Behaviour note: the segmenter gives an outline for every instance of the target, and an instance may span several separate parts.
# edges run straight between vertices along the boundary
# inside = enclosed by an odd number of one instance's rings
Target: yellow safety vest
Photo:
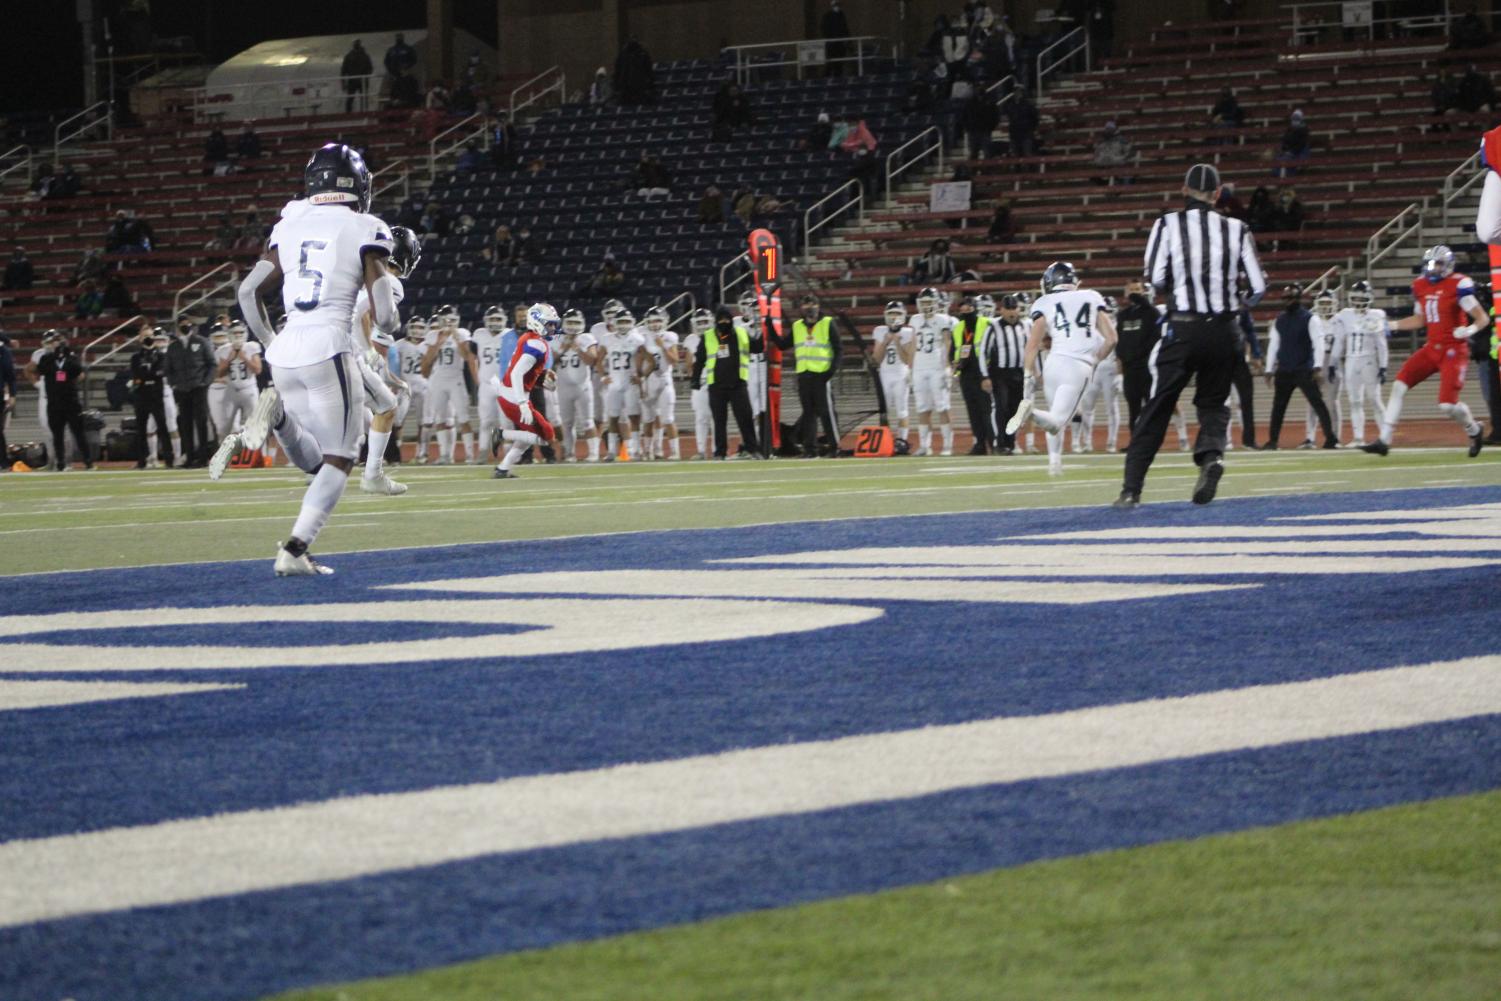
[[[816,321],[811,330],[801,318],[793,324],[793,336],[796,353],[796,372],[824,373],[830,371],[834,363],[833,350],[830,336],[831,318],[823,317]]]
[[[715,380],[716,360],[719,356],[720,344],[717,328],[711,327],[704,333],[704,340],[706,356],[705,369],[706,384],[712,386]],[[735,328],[739,350],[738,365],[740,381],[748,383],[748,358],[750,350],[749,335],[746,329],[736,324]]]
[[[960,320],[952,329],[953,347],[952,362],[956,367],[961,366],[969,355],[965,355],[964,348],[966,344],[965,335],[966,321]],[[983,336],[990,321],[989,317],[979,316],[977,313],[974,335],[968,342],[973,348],[970,354],[977,352],[983,342]]]

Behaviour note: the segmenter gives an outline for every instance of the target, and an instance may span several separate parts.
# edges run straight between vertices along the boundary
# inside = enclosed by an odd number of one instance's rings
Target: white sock
[[[507,451],[505,456],[499,465],[499,468],[506,471],[510,471],[521,459],[529,450],[531,446],[523,446],[519,444],[512,444]]]
[[[954,431],[952,423],[946,423],[942,425],[943,450],[951,453],[954,439]]]
[[[291,414],[284,412],[281,424],[272,430],[293,463],[304,472],[311,472],[322,463],[322,450],[312,433],[302,427]]]
[[[1047,450],[1049,455],[1050,463],[1061,462],[1061,458],[1064,442],[1063,433],[1061,430],[1057,432],[1050,432],[1045,435]]]
[[[451,463],[455,457],[457,438],[457,431],[451,428],[439,431],[440,454]]]
[[[664,455],[663,449],[664,435],[664,430],[660,427],[653,431],[652,440],[652,453],[654,457],[660,457]]]
[[[601,442],[600,436],[596,434],[591,434],[586,440],[586,450],[588,461],[598,461]]]
[[[1465,403],[1458,402],[1452,405],[1448,413],[1449,418],[1463,427],[1467,435],[1473,436],[1479,432],[1480,428],[1473,418],[1473,414]]]
[[[1188,436],[1186,418],[1179,412],[1175,412],[1173,419],[1175,428],[1180,442],[1188,441]]]
[[[619,451],[619,434],[611,431],[607,436],[607,454],[611,456],[617,456]]]
[[[675,436],[670,439],[670,446],[671,458],[674,460],[681,460],[681,455],[679,439]]]
[[[1391,393],[1386,405],[1385,417],[1380,427],[1379,438],[1385,444],[1390,445],[1394,435],[1395,428],[1399,422],[1404,400],[1408,387],[1400,381],[1395,381]]]
[[[639,432],[635,431],[630,434],[628,449],[629,455],[634,458],[638,458],[641,454],[641,440]]]
[[[330,464],[324,464],[306,490],[299,515],[292,529],[292,537],[311,546],[325,525],[344,491],[348,478],[347,473]]]
[[[376,479],[383,473],[383,456],[391,435],[389,431],[384,432],[372,430],[368,436],[368,451],[364,475],[365,479]]]
[[[537,435],[531,432],[515,430],[508,430],[503,432],[503,439],[511,443],[511,447],[502,461],[499,468],[509,471],[540,440]]]
[[[472,462],[476,460],[477,456],[477,441],[475,433],[471,431],[463,434],[465,453],[465,457],[467,461]]]
[[[918,429],[918,451],[926,451],[929,449],[930,437],[930,427],[925,424],[919,424]]]

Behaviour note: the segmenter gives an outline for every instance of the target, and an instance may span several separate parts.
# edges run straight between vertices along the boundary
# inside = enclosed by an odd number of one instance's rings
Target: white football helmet
[[[707,308],[700,308],[693,312],[690,319],[692,332],[696,333],[701,335],[714,325],[714,316]]]
[[[1422,274],[1432,282],[1436,283],[1453,274],[1456,264],[1456,257],[1452,250],[1446,245],[1437,245],[1430,249],[1424,256]]]
[[[667,328],[669,319],[665,310],[660,307],[654,306],[646,312],[644,322],[647,330],[653,333],[660,333]]]
[[[995,299],[990,295],[986,294],[982,294],[975,297],[976,311],[980,316],[990,318],[995,316],[996,312],[996,304]]]
[[[753,324],[758,317],[759,307],[759,298],[755,293],[748,291],[739,296],[738,305],[742,318],[747,322]]]
[[[618,334],[627,334],[636,327],[636,318],[627,310],[623,309],[615,315],[612,321],[614,332]]]
[[[442,305],[435,313],[433,322],[444,329],[451,330],[457,329],[460,325],[460,317],[457,308],[451,305]]]
[[[905,325],[907,321],[907,313],[903,304],[898,301],[890,301],[886,306],[884,312],[884,319],[887,326],[894,329]]]
[[[527,310],[526,321],[527,329],[549,341],[558,335],[561,329],[561,321],[555,308],[546,303],[535,303]]]
[[[212,344],[215,348],[228,345],[230,341],[230,334],[228,329],[221,325],[216,325],[212,330],[210,334],[210,339]]]
[[[929,287],[923,289],[916,298],[916,304],[921,314],[925,317],[931,317],[939,310],[942,299],[940,294],[935,288]]]
[[[507,328],[507,319],[505,311],[498,305],[489,308],[484,314],[483,321],[486,328],[490,333],[497,335],[502,334]]]
[[[393,346],[395,342],[391,335],[386,333],[377,328],[370,335],[371,344],[384,351]]]
[[[562,316],[562,328],[565,334],[575,336],[582,333],[587,326],[584,314],[579,309],[567,309]]]
[[[407,324],[406,339],[414,343],[419,343],[425,339],[429,327],[428,322],[423,318],[418,316],[410,319]]]
[[[236,321],[230,325],[229,332],[231,344],[237,347],[242,346],[246,341],[248,333],[245,325],[242,322]]]
[[[1331,290],[1327,289],[1317,295],[1314,302],[1314,312],[1321,318],[1325,320],[1333,319],[1338,310],[1338,304],[1336,294]]]
[[[609,327],[613,328],[613,323],[618,314],[627,310],[624,305],[619,299],[608,299],[602,309],[602,321]]]
[[[1359,280],[1352,285],[1347,295],[1347,300],[1350,306],[1358,311],[1363,312],[1371,307],[1374,301],[1374,296],[1370,282],[1363,280]]]

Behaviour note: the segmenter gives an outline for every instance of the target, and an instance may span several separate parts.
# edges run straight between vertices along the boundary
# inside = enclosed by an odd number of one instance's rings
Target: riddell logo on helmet
[[[321,192],[309,196],[308,201],[314,204],[327,204],[331,203],[340,204],[355,200],[354,195],[340,192]]]

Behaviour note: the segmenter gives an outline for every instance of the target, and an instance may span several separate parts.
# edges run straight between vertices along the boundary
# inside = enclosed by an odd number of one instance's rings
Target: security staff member
[[[691,385],[694,390],[707,383],[714,430],[714,457],[721,460],[727,457],[728,445],[727,424],[728,410],[733,409],[745,450],[740,454],[755,456],[760,455],[748,390],[750,355],[762,339],[734,322],[734,314],[728,306],[722,305],[716,311],[714,325],[705,332],[696,349]]]
[[[194,325],[186,316],[177,322],[178,335],[169,345],[166,352],[165,373],[178,409],[178,430],[187,468],[198,468],[207,465],[209,438],[208,387],[212,384],[217,367],[209,339],[194,331]]]
[[[959,306],[959,322],[953,327],[950,361],[953,372],[957,376],[965,403],[974,442],[968,454],[983,455],[994,450],[996,433],[991,421],[991,401],[988,393],[982,386],[983,378],[980,361],[980,351],[991,320],[978,312],[975,300],[966,295]]]
[[[140,349],[132,355],[130,363],[131,383],[134,393],[138,460],[136,468],[144,470],[149,452],[147,441],[147,427],[150,419],[154,417],[159,451],[169,469],[173,466],[173,453],[166,419],[165,402],[165,347],[168,335],[159,328],[148,329],[142,337]]]
[[[830,457],[838,457],[840,439],[832,391],[832,379],[837,368],[841,349],[840,337],[830,317],[820,317],[820,306],[816,297],[808,293],[800,301],[801,317],[794,322],[791,338],[796,355],[796,369],[802,416],[802,453],[805,458],[818,457],[817,437],[818,423],[822,423],[831,446]]]
[[[1123,390],[1128,409],[1128,426],[1133,429],[1151,394],[1152,379],[1150,361],[1152,351],[1162,337],[1162,315],[1153,303],[1149,287],[1143,281],[1130,281],[1124,288],[1127,304],[1118,311],[1116,319],[1118,338],[1116,353],[1122,368]]]
[[[1126,456],[1123,489],[1114,506],[1125,511],[1138,506],[1146,474],[1163,440],[1179,397],[1191,378],[1198,380],[1194,401],[1200,426],[1193,454],[1200,473],[1191,498],[1198,505],[1213,500],[1222,471],[1229,416],[1227,404],[1235,353],[1242,348],[1237,316],[1241,303],[1236,282],[1243,273],[1250,289],[1246,301],[1254,306],[1266,290],[1251,231],[1243,222],[1220,215],[1212,209],[1222,189],[1216,167],[1198,163],[1188,170],[1182,189],[1184,208],[1166,213],[1154,223],[1145,256],[1145,279],[1168,296],[1168,328],[1156,353],[1154,391],[1136,421]]]
[[[1302,291],[1299,285],[1288,285],[1284,290],[1284,311],[1273,321],[1268,347],[1267,381],[1275,387],[1266,450],[1276,450],[1282,424],[1293,389],[1301,390],[1317,417],[1325,437],[1323,447],[1330,450],[1338,447],[1337,434],[1320,388],[1323,380],[1324,350],[1323,338],[1311,336],[1310,327],[1311,311],[1302,305]]]
[[[1010,455],[1015,451],[1015,436],[1006,434],[1005,428],[1021,402],[1024,380],[1023,358],[1030,325],[1025,319],[1019,295],[1007,294],[1000,300],[1000,313],[986,326],[979,356],[981,389],[990,394],[990,419],[995,431],[995,450],[997,454]]]
[[[68,468],[65,430],[71,430],[81,458],[89,469],[94,468],[92,453],[86,437],[82,419],[82,405],[79,389],[83,375],[82,364],[67,342],[66,336],[58,332],[48,331],[56,334],[55,347],[37,361],[37,372],[40,380],[47,388],[47,422],[53,436],[54,466],[59,472]]]

